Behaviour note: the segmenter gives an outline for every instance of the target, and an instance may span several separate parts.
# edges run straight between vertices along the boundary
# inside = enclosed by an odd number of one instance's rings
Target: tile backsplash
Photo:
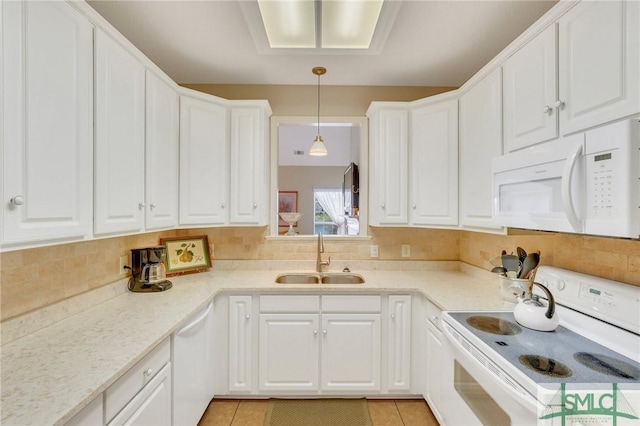
[[[231,228],[210,228],[168,231],[65,244],[48,247],[0,253],[0,320],[7,319],[105,285],[123,277],[118,272],[120,255],[129,255],[129,249],[159,244],[159,238],[182,235],[207,235],[214,248],[213,260],[316,260],[316,241],[296,241],[292,239],[266,239],[267,227],[235,227]],[[640,286],[640,241],[539,232],[514,231],[507,235],[488,234],[458,230],[370,227],[371,240],[336,241],[326,238],[324,259],[329,256],[337,260],[370,260],[370,245],[379,245],[379,260],[458,260],[485,269],[491,269],[489,261],[503,249],[515,252],[517,245],[529,251],[541,250],[541,264],[556,266]],[[410,258],[401,257],[401,246],[410,244]]]

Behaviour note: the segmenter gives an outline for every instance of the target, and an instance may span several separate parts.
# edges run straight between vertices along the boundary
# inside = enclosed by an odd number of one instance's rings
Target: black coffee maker
[[[150,247],[135,249],[131,249],[131,275],[128,285],[129,290],[133,292],[152,292],[165,291],[172,287],[172,283],[166,279],[165,259],[166,255],[166,248],[163,246]]]

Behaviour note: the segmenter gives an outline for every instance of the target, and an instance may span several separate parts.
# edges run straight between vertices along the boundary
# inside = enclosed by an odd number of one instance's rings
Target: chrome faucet
[[[329,266],[331,258],[329,257],[327,261],[322,261],[321,253],[324,253],[323,234],[319,232],[318,236],[317,251],[317,256],[316,271],[319,273],[323,272],[322,271],[322,267],[325,266]]]

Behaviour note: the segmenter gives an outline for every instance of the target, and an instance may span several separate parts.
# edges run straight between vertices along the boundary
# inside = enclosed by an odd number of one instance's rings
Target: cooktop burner
[[[640,380],[640,369],[624,361],[600,354],[595,354],[584,352],[578,352],[573,355],[574,359],[583,365],[595,371],[616,377],[627,379]]]
[[[526,367],[547,376],[558,378],[564,378],[572,376],[572,372],[570,368],[564,364],[554,359],[539,355],[528,355],[521,355],[519,358],[520,363]]]
[[[489,316],[472,316],[467,318],[466,322],[473,327],[482,331],[498,335],[516,335],[522,333],[522,328],[513,322],[495,317]]]

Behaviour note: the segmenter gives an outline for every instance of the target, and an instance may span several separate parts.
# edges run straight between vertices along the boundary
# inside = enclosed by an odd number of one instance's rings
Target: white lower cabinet
[[[442,390],[443,370],[443,358],[446,354],[443,345],[443,341],[445,338],[440,330],[441,311],[434,305],[427,301],[427,321],[426,331],[427,335],[426,368],[427,375],[426,380],[426,391],[425,398],[432,412],[440,424],[446,424],[445,420],[442,415]]]
[[[398,391],[409,391],[411,388],[411,356],[412,344],[411,346],[412,298],[410,295],[390,295],[388,299],[388,349],[387,353],[388,361],[388,382],[387,386],[389,390]]]
[[[410,315],[411,296],[390,296],[390,318],[396,318],[400,326],[388,325],[391,339],[383,338],[383,296],[376,295],[261,295],[260,299],[259,374],[259,392],[263,394],[340,394],[357,392],[374,395],[383,392],[383,350],[388,347],[389,361],[394,370],[389,372],[389,391],[408,390],[410,369]],[[386,345],[403,345],[399,350]],[[230,342],[237,340],[230,335]]]
[[[168,337],[105,391],[105,417],[108,425],[148,425],[159,426],[172,424],[172,401],[170,349],[170,340]]]
[[[253,376],[252,371],[253,351],[252,296],[250,295],[229,296],[229,353],[229,370],[228,374],[229,382],[229,390],[232,392],[251,392],[253,389]]]
[[[322,314],[322,391],[332,392],[337,391],[380,391],[381,359],[381,347],[380,343],[381,327],[381,317],[379,313],[357,314],[339,313],[339,314]]]

